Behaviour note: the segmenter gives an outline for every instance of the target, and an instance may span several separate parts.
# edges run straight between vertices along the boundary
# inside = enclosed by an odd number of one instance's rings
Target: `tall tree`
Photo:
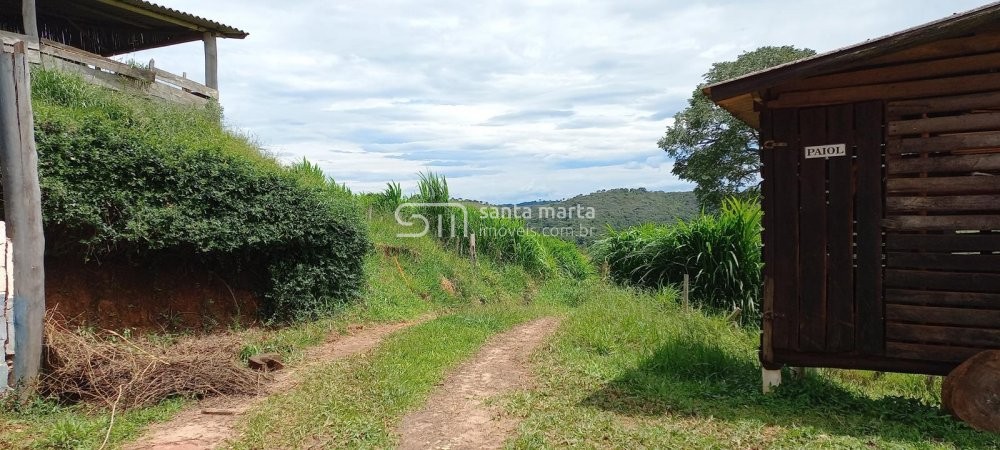
[[[705,85],[723,81],[813,55],[816,51],[788,46],[775,47],[766,46],[739,55],[735,60],[714,63],[708,73],[704,75],[705,84],[695,90],[685,109],[674,116],[674,123],[668,127],[665,136],[659,140],[658,146],[667,152],[675,161],[672,173],[696,184],[695,192],[700,203],[704,208],[716,209],[725,197],[756,190],[760,163],[758,151],[758,136],[756,131],[713,103],[700,89]]]

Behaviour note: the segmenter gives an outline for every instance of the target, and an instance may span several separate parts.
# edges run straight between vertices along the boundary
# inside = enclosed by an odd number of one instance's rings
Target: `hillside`
[[[649,191],[644,188],[603,190],[554,202],[530,202],[519,204],[519,207],[531,208],[530,218],[526,217],[526,222],[531,228],[544,233],[548,232],[553,233],[580,244],[589,244],[606,232],[607,226],[617,229],[621,229],[646,223],[673,223],[680,219],[688,219],[698,214],[699,208],[693,192],[675,192]],[[593,208],[592,218],[588,213],[588,208]],[[593,229],[594,234],[587,233]],[[566,214],[559,214],[565,210]]]

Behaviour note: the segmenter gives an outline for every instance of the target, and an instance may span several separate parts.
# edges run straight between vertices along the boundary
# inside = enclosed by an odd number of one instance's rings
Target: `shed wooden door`
[[[877,356],[884,352],[884,328],[882,296],[883,263],[882,251],[884,106],[881,101],[830,106],[766,110],[761,112],[762,170],[763,181],[765,286],[763,359],[765,363],[776,361],[775,353],[824,355],[850,353]],[[804,147],[843,144],[847,147],[845,156],[805,158]]]

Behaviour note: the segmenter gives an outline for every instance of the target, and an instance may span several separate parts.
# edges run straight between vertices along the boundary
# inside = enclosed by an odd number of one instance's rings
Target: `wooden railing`
[[[204,105],[212,99],[218,99],[218,91],[201,84],[155,67],[152,62],[146,67],[139,67],[114,60],[76,48],[45,39],[36,41],[27,36],[0,30],[0,40],[5,48],[11,47],[15,42],[24,41],[28,48],[27,55],[29,62],[47,69],[54,69],[79,74],[87,81],[113,90],[137,93],[181,104]]]

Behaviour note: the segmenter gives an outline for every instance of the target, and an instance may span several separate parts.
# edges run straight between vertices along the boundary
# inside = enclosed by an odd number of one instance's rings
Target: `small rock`
[[[249,358],[248,363],[249,368],[259,371],[268,371],[268,372],[280,370],[284,368],[283,360],[280,354],[274,353],[264,353],[262,354],[255,355]]]

